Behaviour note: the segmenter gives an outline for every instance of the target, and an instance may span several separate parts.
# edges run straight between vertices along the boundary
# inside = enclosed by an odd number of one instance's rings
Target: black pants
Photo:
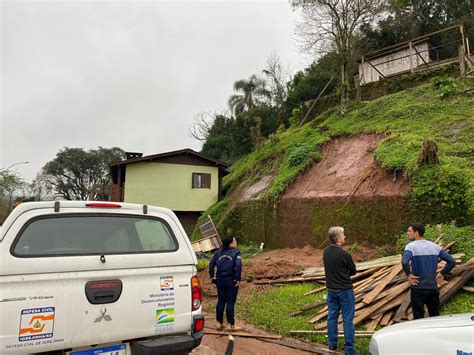
[[[424,318],[424,305],[428,306],[427,307],[428,311],[430,317],[437,316],[439,315],[440,302],[439,297],[439,289],[423,289],[411,288],[411,302],[413,313],[414,319]]]
[[[234,308],[236,301],[239,288],[235,286],[234,281],[232,280],[223,280],[217,279],[216,281],[218,296],[218,301],[216,307],[216,320],[221,323],[223,323],[224,308],[226,313],[227,320],[229,324],[234,325],[235,324],[234,313]]]

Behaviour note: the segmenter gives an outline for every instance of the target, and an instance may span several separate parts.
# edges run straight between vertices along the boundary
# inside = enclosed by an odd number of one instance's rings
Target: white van
[[[474,351],[474,313],[458,314],[432,317],[420,319],[389,326],[375,332],[371,339],[369,347],[369,354],[374,355],[397,355],[401,354],[420,355],[445,355],[449,354],[456,355],[472,355]]]
[[[66,201],[24,203],[14,209],[0,229],[0,354],[54,352],[76,355],[101,354],[156,354],[190,351],[200,344],[203,335],[204,319],[201,308],[202,292],[197,274],[196,257],[184,230],[174,213],[168,209],[142,205],[105,202]]]

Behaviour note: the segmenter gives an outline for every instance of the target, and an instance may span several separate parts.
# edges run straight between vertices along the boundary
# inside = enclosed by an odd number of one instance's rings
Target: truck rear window
[[[25,257],[32,256],[56,256],[79,255],[115,254],[120,254],[175,251],[179,248],[175,238],[166,222],[160,219],[154,218],[129,216],[87,215],[77,215],[40,217],[29,222],[18,235],[12,247],[13,255]]]

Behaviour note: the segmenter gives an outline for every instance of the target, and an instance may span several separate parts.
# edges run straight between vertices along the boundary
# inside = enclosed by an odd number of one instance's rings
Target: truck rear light
[[[203,294],[199,278],[197,276],[193,276],[191,279],[192,303],[192,311],[196,311],[197,310],[201,307],[202,301],[202,294]]]
[[[92,203],[88,203],[87,202],[86,207],[99,208],[119,208],[123,207],[119,204],[109,203],[98,203],[94,202]]]
[[[194,323],[194,326],[193,333],[196,333],[200,331],[204,328],[204,318],[200,319],[196,319]]]
[[[110,289],[120,288],[121,286],[122,285],[118,282],[99,282],[97,283],[90,283],[87,287],[90,289],[95,289],[112,288]]]

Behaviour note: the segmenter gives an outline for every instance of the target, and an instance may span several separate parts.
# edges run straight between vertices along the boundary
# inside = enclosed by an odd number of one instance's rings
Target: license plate
[[[76,351],[69,352],[69,355],[94,355],[98,354],[105,355],[126,355],[126,344],[120,344],[116,345],[113,345],[104,347],[100,347],[92,348],[84,350]]]

